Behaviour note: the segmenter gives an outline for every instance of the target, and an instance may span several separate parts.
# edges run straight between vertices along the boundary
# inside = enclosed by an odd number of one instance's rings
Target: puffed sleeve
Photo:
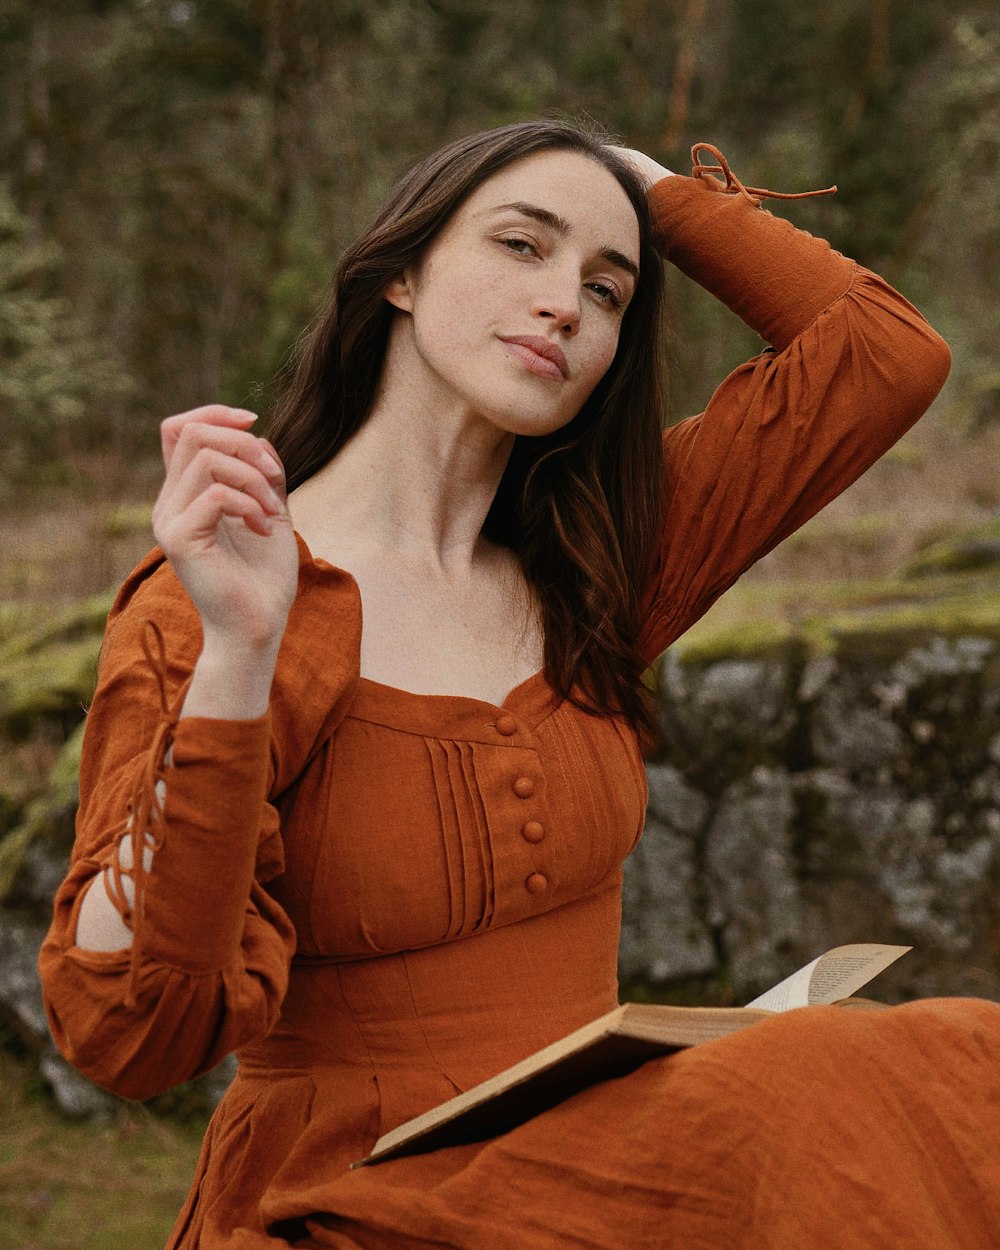
[[[208,1070],[229,1052],[270,1031],[280,1010],[296,940],[292,924],[264,886],[283,870],[279,800],[320,739],[332,731],[351,691],[350,664],[329,663],[321,680],[307,657],[316,609],[300,568],[300,590],[282,646],[269,713],[252,722],[176,717],[202,641],[197,614],[169,567],[155,554],[124,586],[109,622],[84,738],[77,833],[69,872],[56,896],[53,920],[39,959],[51,1035],[66,1058],[93,1081],[128,1098],[145,1098]],[[80,903],[89,884],[107,893],[133,932],[132,948],[109,952],[84,950],[74,944]],[[130,856],[136,899],[130,908],[121,889],[104,885],[108,876],[120,883],[119,844],[126,838],[139,851],[138,829],[153,854]],[[148,643],[163,638],[162,652]]]
[[[670,176],[649,192],[655,227],[665,256],[739,315],[772,346],[728,375],[702,413],[667,430],[663,440],[664,510],[662,536],[646,598],[640,635],[643,654],[651,661],[696,621],[747,569],[865,472],[926,410],[945,381],[950,365],[950,350],[918,311],[879,277],[832,250],[829,245],[761,209],[758,196],[742,186],[716,152],[726,185],[695,164],[695,177]]]

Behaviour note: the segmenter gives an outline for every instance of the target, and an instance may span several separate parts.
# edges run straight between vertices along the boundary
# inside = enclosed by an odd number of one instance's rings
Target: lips
[[[529,335],[525,336],[501,336],[501,341],[513,349],[513,353],[524,363],[529,370],[539,376],[556,379],[568,377],[568,364],[565,354],[558,345],[543,337]]]

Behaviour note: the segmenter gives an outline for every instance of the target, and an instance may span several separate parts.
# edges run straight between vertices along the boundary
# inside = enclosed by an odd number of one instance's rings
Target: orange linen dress
[[[541,673],[513,688],[502,704],[405,692],[359,676],[362,605],[352,576],[312,557],[302,545],[299,590],[281,649],[269,714],[251,723],[176,717],[183,685],[198,655],[200,630],[191,602],[158,552],[127,580],[112,612],[84,746],[77,846],[40,959],[51,1026],[62,1052],[95,1082],[140,1099],[204,1071],[235,1049],[240,1071],[211,1122],[190,1196],[169,1243],[176,1250],[264,1250],[283,1245],[360,1250],[511,1250],[776,1247],[995,1247],[1000,1227],[1000,1005],[948,999],[869,1014],[809,1008],[598,1085],[495,1140],[349,1171],[381,1134],[615,1006],[622,863],[640,836],[647,796],[642,761],[630,729],[556,701]],[[927,407],[947,374],[948,349],[910,305],[875,276],[759,208],[738,188],[674,176],[650,191],[658,234],[668,258],[735,309],[773,345],[726,378],[704,413],[667,431],[662,445],[667,505],[660,556],[647,599],[641,640],[651,661],[752,563],[865,470]],[[93,953],[73,945],[81,890],[111,859],[131,810],[146,820],[158,847],[143,884],[132,952]],[[143,654],[148,621],[168,640],[161,665]],[[166,779],[162,811],[153,788]]]

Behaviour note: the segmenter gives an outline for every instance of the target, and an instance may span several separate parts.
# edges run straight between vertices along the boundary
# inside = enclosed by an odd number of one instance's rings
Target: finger
[[[196,497],[190,506],[162,524],[156,537],[170,558],[177,559],[190,554],[192,549],[215,545],[219,542],[218,528],[225,519],[241,520],[254,534],[267,538],[273,531],[273,520],[251,496],[222,483],[215,483]]]
[[[166,483],[175,482],[202,449],[213,449],[253,466],[276,487],[284,488],[284,473],[283,468],[263,440],[244,430],[190,421],[184,425],[175,443],[166,474]]]
[[[168,468],[176,446],[183,432],[190,424],[195,423],[240,429],[247,429],[258,419],[257,414],[245,409],[235,408],[219,404],[212,404],[199,407],[167,418],[160,423],[161,445],[165,464]]]
[[[197,498],[217,484],[227,486],[255,500],[267,515],[276,515],[284,509],[284,499],[256,467],[234,456],[215,449],[202,447],[180,472],[173,472],[164,484],[154,509],[154,523],[165,523],[191,506]]]
[[[284,485],[285,477],[285,471],[283,463],[277,451],[267,438],[260,436],[259,441],[269,452],[273,458],[281,474],[282,485]]]

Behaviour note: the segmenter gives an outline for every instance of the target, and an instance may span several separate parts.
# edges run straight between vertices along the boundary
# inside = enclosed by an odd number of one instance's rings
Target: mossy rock
[[[18,601],[0,603],[0,651],[3,651],[11,640],[24,634],[37,619],[38,611],[34,604]]]
[[[827,616],[814,618],[806,623],[806,630],[812,636],[814,648],[821,636],[828,640],[833,650],[899,652],[904,646],[922,643],[934,637],[956,638],[973,636],[1000,642],[1000,583],[979,584],[979,593],[963,593],[948,597],[902,600],[832,613]]]
[[[710,617],[676,642],[670,652],[685,667],[703,667],[729,659],[784,659],[797,663],[820,656],[864,651],[893,654],[936,635],[951,638],[974,636],[1000,642],[1000,568],[997,577],[980,571],[948,574],[937,572],[921,580],[886,578],[860,583],[830,584],[824,587],[800,586],[794,583],[768,587],[768,604],[759,603],[753,591],[738,596],[747,609],[743,621],[713,629]],[[772,615],[763,615],[765,605]]]
[[[52,837],[75,809],[79,797],[78,775],[84,727],[82,721],[65,743],[50,772],[48,784],[44,793],[31,801],[23,811],[20,822],[0,840],[0,904],[10,893],[29,847],[38,839]]]
[[[98,659],[107,615],[114,597],[111,591],[85,599],[62,610],[46,614],[39,622],[37,609],[33,609],[31,621],[21,621],[17,630],[9,634],[0,648],[0,733],[15,741],[28,738],[42,725],[54,725],[64,734],[69,733],[81,718],[93,693]]]
[[[673,645],[672,654],[686,666],[703,666],[719,660],[771,658],[786,654],[790,649],[799,650],[802,644],[796,637],[796,630],[788,621],[751,620],[744,624],[729,626],[715,631],[684,635]]]
[[[992,570],[1000,574],[1000,520],[995,520],[970,530],[966,530],[935,542],[919,553],[908,563],[903,571],[903,576],[910,579],[919,579],[934,575]]]
[[[94,690],[101,638],[89,637],[78,641],[54,644],[32,653],[14,658],[0,657],[0,732],[15,741],[26,739],[43,724],[56,724],[67,732],[81,719]]]
[[[99,642],[103,635],[107,616],[113,603],[116,591],[107,591],[47,614],[39,621],[40,609],[34,605],[19,605],[10,616],[10,628],[3,628],[5,622],[0,618],[3,641],[0,647],[0,681],[5,665],[25,656],[36,654],[56,643],[65,643],[85,639],[95,639]]]

